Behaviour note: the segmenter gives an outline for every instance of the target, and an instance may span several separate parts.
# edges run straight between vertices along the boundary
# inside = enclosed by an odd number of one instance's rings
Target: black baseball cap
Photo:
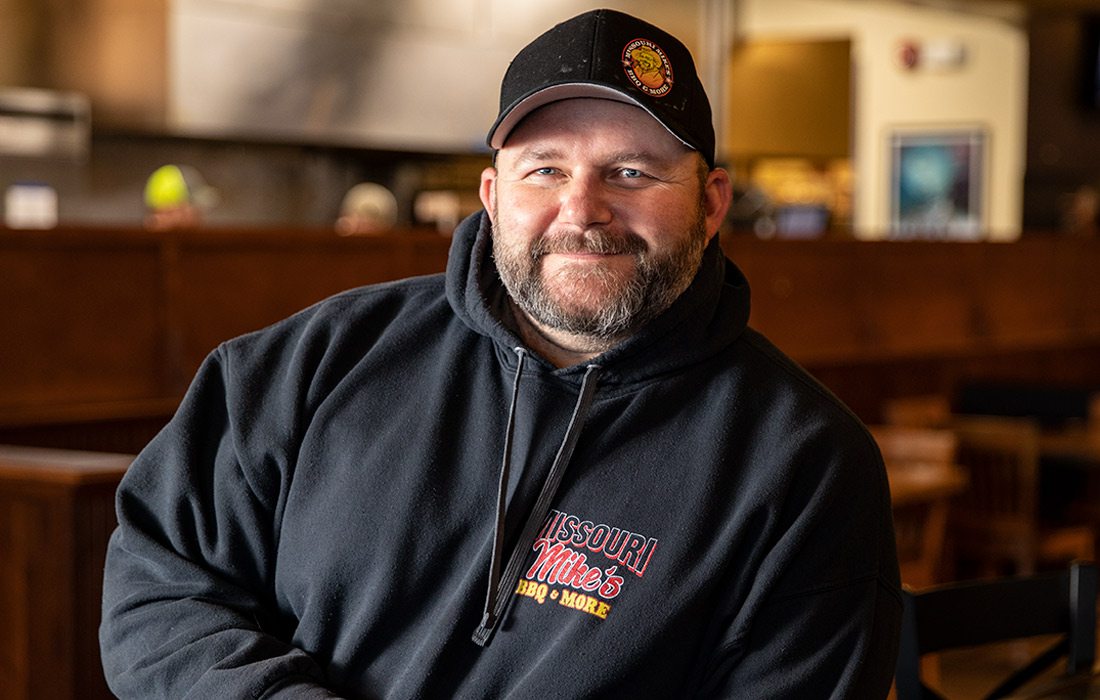
[[[487,144],[494,149],[501,148],[512,130],[526,116],[539,107],[559,100],[582,97],[609,99],[638,106],[645,110],[683,143],[699,152],[712,168],[715,163],[715,136],[710,105],[689,51],[680,41],[660,28],[625,13],[607,9],[598,9],[584,13],[558,24],[531,42],[514,57],[505,74],[501,87],[499,115],[487,134]]]

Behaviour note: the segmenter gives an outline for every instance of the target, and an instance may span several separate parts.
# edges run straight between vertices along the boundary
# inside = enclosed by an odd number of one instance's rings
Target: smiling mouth
[[[553,251],[546,254],[549,255],[554,255],[566,258],[585,260],[594,260],[617,257],[629,256],[633,254],[629,252],[576,251]]]
[[[645,252],[647,246],[641,238],[633,235],[615,235],[599,228],[582,233],[541,239],[531,251],[535,257],[554,255],[579,259],[599,259],[616,256],[636,256]]]

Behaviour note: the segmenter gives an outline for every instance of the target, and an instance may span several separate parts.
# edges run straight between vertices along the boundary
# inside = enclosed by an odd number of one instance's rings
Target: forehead
[[[514,128],[501,150],[501,155],[517,154],[535,148],[572,151],[590,154],[605,149],[623,152],[646,152],[654,157],[675,160],[689,156],[693,152],[643,109],[637,106],[605,99],[575,98],[552,103],[535,110]]]

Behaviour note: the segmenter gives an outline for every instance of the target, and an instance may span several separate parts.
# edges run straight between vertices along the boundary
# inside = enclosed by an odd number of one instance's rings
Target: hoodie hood
[[[725,256],[715,235],[705,250],[700,267],[688,289],[664,312],[632,336],[593,360],[602,367],[601,385],[628,384],[682,368],[710,357],[733,343],[746,329],[750,308],[750,295],[748,283],[742,272]],[[489,337],[509,350],[523,343],[502,321],[507,298],[492,257],[491,225],[487,212],[481,211],[466,218],[454,231],[446,273],[446,286],[448,301],[459,318],[475,332]],[[579,383],[585,372],[585,364],[554,370],[557,375]],[[550,364],[534,355],[531,360]]]
[[[477,333],[492,339],[505,366],[516,373],[508,417],[496,508],[496,522],[483,618],[471,637],[479,646],[489,645],[518,580],[523,565],[546,518],[592,405],[598,382],[601,387],[626,386],[671,373],[709,358],[730,345],[744,332],[749,313],[749,290],[743,274],[723,254],[716,239],[705,248],[700,267],[688,289],[663,313],[626,340],[587,362],[561,369],[525,349],[518,336],[501,320],[507,317],[507,296],[491,254],[491,223],[484,210],[465,219],[455,231],[446,274],[446,292],[450,306],[461,321]],[[564,435],[535,503],[526,512],[525,523],[505,569],[502,565],[505,553],[504,534],[507,512],[506,491],[512,464],[512,435],[516,420],[516,403],[525,361],[542,363],[542,370],[578,387],[576,403]]]

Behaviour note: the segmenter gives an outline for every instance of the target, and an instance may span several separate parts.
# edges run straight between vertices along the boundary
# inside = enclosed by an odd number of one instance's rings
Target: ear
[[[496,218],[496,207],[495,184],[497,176],[497,170],[493,167],[487,167],[482,171],[479,192],[479,196],[482,203],[489,216],[491,221],[495,222]]]
[[[732,184],[728,172],[722,168],[714,168],[708,174],[704,187],[703,199],[708,240],[716,234],[724,220],[732,200]]]

